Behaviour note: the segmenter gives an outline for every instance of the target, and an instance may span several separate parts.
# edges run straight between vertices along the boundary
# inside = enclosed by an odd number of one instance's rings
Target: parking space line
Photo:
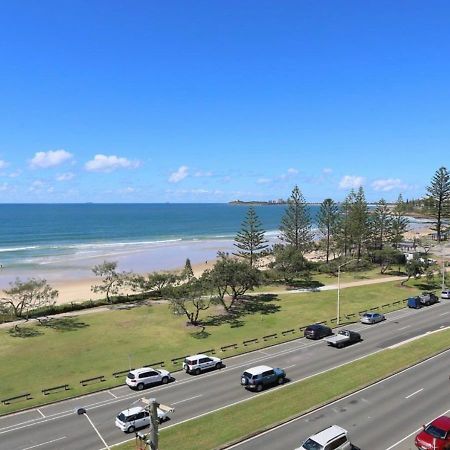
[[[64,436],[59,438],[53,439],[53,440],[38,444],[28,447],[27,447],[21,450],[30,450],[44,445],[56,442],[61,440],[66,439],[66,436]]]
[[[176,405],[187,401],[192,400],[196,398],[198,398],[202,396],[202,394],[198,395],[182,400],[172,403],[174,405]]]
[[[417,394],[423,391],[425,389],[423,388],[420,389],[412,393],[405,397],[405,399],[408,399]]]
[[[107,391],[113,398],[117,399],[119,397],[114,394],[109,390]]]
[[[46,417],[41,411],[39,408],[36,408],[36,410],[43,418],[47,418]]]

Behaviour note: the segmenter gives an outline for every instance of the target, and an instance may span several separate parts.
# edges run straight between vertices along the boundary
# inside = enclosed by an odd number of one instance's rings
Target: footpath
[[[125,303],[121,304],[107,305],[91,308],[61,313],[47,316],[50,320],[60,318],[78,316],[103,312],[132,308],[139,305],[132,303]],[[404,276],[390,276],[381,278],[354,281],[340,284],[340,289],[343,289],[352,287],[405,280]],[[310,289],[296,289],[283,291],[265,292],[261,292],[258,294],[270,294],[274,295],[287,294],[293,294],[313,292],[333,290],[338,290],[338,284],[332,284]],[[6,329],[18,325],[31,324],[29,325],[37,324],[44,319],[45,319],[46,315],[38,319],[19,320],[0,324],[0,329]],[[164,300],[152,300],[151,304],[160,303],[168,303]]]

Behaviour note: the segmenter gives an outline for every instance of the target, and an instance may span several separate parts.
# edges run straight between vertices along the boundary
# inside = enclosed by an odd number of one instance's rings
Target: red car
[[[415,444],[418,449],[425,450],[445,450],[450,449],[450,417],[442,416],[437,418],[427,425],[424,428],[415,438]]]

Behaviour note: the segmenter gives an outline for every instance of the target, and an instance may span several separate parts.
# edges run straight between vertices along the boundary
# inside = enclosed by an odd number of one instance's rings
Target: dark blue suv
[[[268,366],[262,365],[248,369],[242,374],[241,379],[241,385],[248,389],[257,390],[255,391],[259,392],[264,388],[269,385],[279,384],[283,384],[285,380],[286,376],[285,371],[279,368],[272,368]]]

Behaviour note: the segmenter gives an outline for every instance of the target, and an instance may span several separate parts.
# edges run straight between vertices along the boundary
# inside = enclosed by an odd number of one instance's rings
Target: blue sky
[[[307,201],[321,201],[328,196],[341,201],[352,187],[364,186],[368,201],[395,200],[400,192],[407,198],[422,196],[434,172],[441,166],[450,167],[450,3],[446,1],[266,1],[262,0],[190,1],[23,1],[3,2],[0,9],[0,202],[224,202],[235,199],[274,199],[288,196],[294,184],[298,184]]]

